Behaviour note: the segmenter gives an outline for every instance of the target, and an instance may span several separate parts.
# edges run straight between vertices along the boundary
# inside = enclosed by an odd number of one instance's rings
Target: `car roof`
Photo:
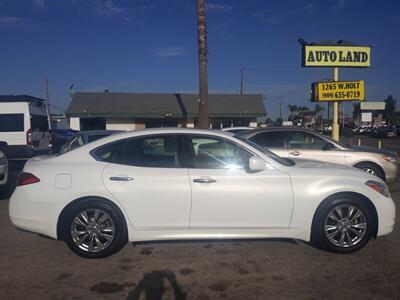
[[[76,134],[91,135],[106,134],[110,133],[108,134],[123,132],[125,131],[120,130],[90,130],[88,131],[82,131],[76,132]]]
[[[263,132],[282,131],[297,131],[308,132],[317,133],[317,132],[311,129],[304,128],[298,127],[269,127],[265,128],[258,128],[250,131],[246,131],[241,133],[238,133],[238,135],[242,135],[244,136],[248,134],[249,135],[253,135],[257,133]]]

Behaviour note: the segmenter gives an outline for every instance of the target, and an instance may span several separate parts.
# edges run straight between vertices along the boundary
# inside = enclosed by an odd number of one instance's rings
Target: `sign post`
[[[339,103],[338,101],[334,101],[333,106],[333,115],[332,134],[332,138],[337,141],[339,141],[339,126],[338,122],[339,118]],[[338,80],[339,82],[339,69],[338,67],[334,67],[333,70],[333,81],[337,82]]]

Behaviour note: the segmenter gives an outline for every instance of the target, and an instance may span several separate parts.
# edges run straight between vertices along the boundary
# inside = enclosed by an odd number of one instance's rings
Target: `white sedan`
[[[96,258],[108,256],[118,251],[129,241],[239,238],[292,238],[307,241],[320,248],[339,253],[353,252],[365,246],[372,237],[388,234],[394,229],[395,207],[385,183],[378,178],[357,169],[319,162],[283,159],[251,142],[233,137],[222,132],[173,128],[140,130],[112,135],[56,157],[29,159],[18,179],[17,186],[10,200],[9,215],[16,227],[65,241],[74,252],[83,257]]]

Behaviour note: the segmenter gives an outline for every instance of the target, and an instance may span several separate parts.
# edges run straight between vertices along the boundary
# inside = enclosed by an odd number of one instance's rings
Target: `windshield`
[[[243,136],[237,135],[233,136],[241,141],[246,143],[255,148],[261,152],[265,155],[269,157],[275,161],[285,166],[291,166],[295,165],[295,162],[294,161],[287,158],[283,158],[277,155],[266,148],[259,145],[252,141],[242,137]]]

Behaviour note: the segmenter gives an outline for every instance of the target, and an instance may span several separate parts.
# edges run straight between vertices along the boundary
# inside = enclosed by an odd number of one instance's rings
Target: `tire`
[[[378,177],[384,181],[385,181],[385,175],[383,170],[377,165],[373,163],[365,162],[361,163],[360,163],[354,166],[355,167]]]
[[[313,245],[321,249],[336,253],[351,253],[359,250],[365,246],[373,235],[374,229],[377,225],[372,210],[365,201],[351,195],[338,195],[337,197],[328,200],[317,209],[312,225],[311,242]],[[340,217],[341,212],[342,218]]]
[[[102,258],[113,254],[119,251],[127,242],[127,229],[124,217],[122,213],[117,207],[102,200],[96,199],[89,199],[81,201],[69,208],[64,215],[61,226],[61,236],[64,241],[73,252],[82,257],[89,258]]]

